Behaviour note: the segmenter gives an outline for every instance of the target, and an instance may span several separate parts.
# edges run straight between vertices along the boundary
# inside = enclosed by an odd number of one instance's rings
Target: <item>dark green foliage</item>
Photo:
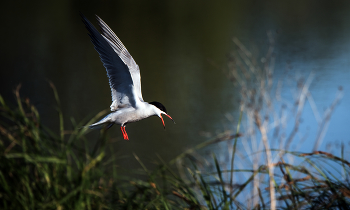
[[[104,149],[103,144],[95,154],[89,153],[83,149],[75,146],[75,141],[85,141],[84,136],[87,131],[86,128],[76,129],[66,134],[63,128],[63,117],[59,110],[60,128],[60,134],[58,135],[46,128],[41,124],[39,115],[35,107],[30,103],[29,99],[22,101],[19,95],[19,88],[15,91],[17,102],[17,107],[9,107],[1,97],[0,146],[0,194],[1,198],[0,209],[50,209],[91,208],[96,208],[105,206],[104,196],[100,188],[97,177],[103,174],[101,170],[95,170],[96,166],[100,163],[104,156]],[[100,142],[105,142],[105,135],[101,135]]]

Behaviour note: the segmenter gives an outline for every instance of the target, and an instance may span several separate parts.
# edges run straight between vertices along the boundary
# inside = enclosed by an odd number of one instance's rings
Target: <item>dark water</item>
[[[186,1],[160,2],[156,1],[98,1],[94,2],[76,1],[65,1],[49,2],[45,1],[15,2],[2,2],[1,17],[1,74],[0,81],[1,93],[5,98],[13,99],[12,90],[21,82],[21,94],[30,98],[40,111],[43,122],[53,127],[57,125],[58,119],[54,111],[54,98],[46,79],[52,81],[58,89],[64,114],[67,118],[66,127],[70,125],[68,116],[72,116],[78,122],[109,107],[111,101],[108,83],[105,71],[90,41],[78,12],[84,13],[95,25],[94,14],[99,15],[117,34],[141,68],[143,98],[147,101],[161,101],[177,124],[166,119],[166,131],[164,131],[160,120],[154,117],[126,126],[130,141],[123,141],[119,127],[114,125],[108,134],[116,140],[112,147],[115,153],[130,155],[134,152],[146,161],[155,160],[157,153],[166,160],[170,160],[185,149],[204,141],[208,138],[200,134],[214,135],[227,129],[234,128],[239,114],[238,91],[227,78],[226,71],[227,54],[233,49],[232,37],[236,37],[248,46],[266,46],[267,40],[266,32],[271,31],[276,41],[276,61],[275,72],[277,78],[283,78],[287,61],[297,74],[308,76],[311,71],[316,75],[310,89],[321,114],[334,98],[338,86],[343,86],[344,97],[334,114],[321,148],[330,143],[348,142],[348,135],[350,95],[350,64],[349,60],[350,50],[350,4],[345,2],[315,1],[294,1],[290,3],[275,1],[247,1],[243,2],[225,1],[220,2]],[[304,117],[311,131],[315,130],[313,121],[306,120],[313,117],[310,109],[306,107]],[[232,122],[224,115],[228,113],[232,115]],[[127,158],[124,163],[131,163]]]

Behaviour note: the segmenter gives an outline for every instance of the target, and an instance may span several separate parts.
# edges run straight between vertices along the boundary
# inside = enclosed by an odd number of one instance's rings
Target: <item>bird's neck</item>
[[[140,115],[144,116],[145,117],[154,116],[152,115],[157,115],[156,110],[155,112],[155,107],[152,105],[146,102],[140,102],[138,107],[137,108],[138,111]]]

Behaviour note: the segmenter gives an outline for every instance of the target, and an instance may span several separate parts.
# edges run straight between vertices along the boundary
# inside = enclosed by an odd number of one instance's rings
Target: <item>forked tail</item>
[[[114,122],[111,122],[110,114],[106,116],[98,122],[95,123],[90,125],[89,126],[90,129],[97,129],[99,130],[105,128],[103,129],[108,129],[114,125]]]

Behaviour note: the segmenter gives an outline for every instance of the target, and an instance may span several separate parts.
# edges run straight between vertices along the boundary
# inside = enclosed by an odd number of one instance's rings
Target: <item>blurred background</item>
[[[155,159],[157,154],[167,161],[184,151],[226,130],[236,128],[239,114],[239,89],[227,76],[228,55],[235,49],[232,39],[236,36],[248,49],[252,47],[265,49],[268,44],[267,32],[270,31],[275,41],[275,79],[282,79],[288,75],[308,77],[311,71],[315,76],[310,88],[314,100],[321,114],[331,103],[339,86],[343,87],[344,97],[332,116],[328,131],[320,148],[321,150],[334,143],[335,149],[343,142],[348,144],[348,126],[350,122],[350,92],[350,2],[344,1],[278,1],[108,1],[6,1],[1,3],[1,27],[0,57],[1,61],[0,93],[5,99],[14,101],[13,91],[18,84],[22,84],[21,95],[29,98],[39,110],[43,123],[58,131],[58,119],[55,109],[56,104],[52,90],[46,80],[52,81],[57,88],[60,97],[62,110],[66,119],[65,126],[68,131],[71,127],[70,117],[78,122],[88,119],[110,106],[111,102],[110,91],[106,72],[92,44],[79,14],[81,11],[96,27],[95,14],[99,15],[112,29],[125,45],[141,69],[143,98],[147,101],[159,101],[166,106],[169,115],[178,123],[174,125],[169,119],[165,119],[166,132],[159,118],[154,117],[130,124],[126,128],[131,141],[124,141],[119,126],[114,126],[109,130],[112,152],[121,156],[131,156],[133,152],[146,162],[150,162]],[[309,140],[313,142],[318,127],[310,107],[307,103],[303,115],[303,128],[298,131],[309,133],[303,146],[297,147],[309,151],[313,145],[307,145]],[[132,168],[138,164],[133,158],[120,159],[120,165]],[[98,130],[90,133],[92,146],[96,144]],[[287,85],[283,90],[283,95],[287,97],[292,93]]]

